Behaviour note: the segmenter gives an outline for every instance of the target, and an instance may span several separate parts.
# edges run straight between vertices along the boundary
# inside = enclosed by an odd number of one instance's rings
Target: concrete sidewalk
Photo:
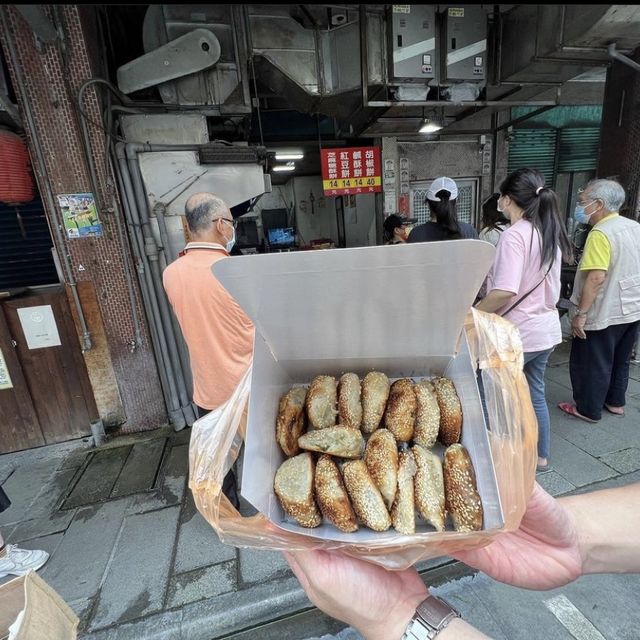
[[[186,486],[189,429],[179,433],[163,430],[117,439],[99,450],[89,448],[89,441],[78,441],[0,456],[0,480],[14,504],[0,516],[0,530],[7,540],[24,547],[46,549],[52,556],[40,573],[81,617],[81,636],[90,640],[116,640],[151,638],[201,640],[254,638],[258,626],[260,639],[298,639],[337,633],[343,626],[313,609],[279,553],[232,548],[220,543],[214,531],[197,512]],[[561,345],[553,355],[548,372],[548,398],[552,417],[551,470],[537,476],[540,483],[554,495],[598,487],[604,482],[629,482],[640,468],[640,431],[637,427],[640,408],[640,367],[632,366],[627,415],[623,418],[606,415],[598,425],[591,425],[562,414],[556,407],[557,402],[571,399],[568,371],[568,344]],[[441,584],[470,571],[465,566],[442,557],[420,565],[428,584]],[[460,598],[465,598],[463,583]]]

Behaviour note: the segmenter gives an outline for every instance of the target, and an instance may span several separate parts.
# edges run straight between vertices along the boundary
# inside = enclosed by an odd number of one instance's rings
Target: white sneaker
[[[38,571],[47,561],[50,555],[46,552],[41,550],[28,550],[19,548],[15,545],[7,544],[5,548],[6,550],[6,555],[0,558],[0,578],[10,575],[20,576],[24,575],[30,570]]]

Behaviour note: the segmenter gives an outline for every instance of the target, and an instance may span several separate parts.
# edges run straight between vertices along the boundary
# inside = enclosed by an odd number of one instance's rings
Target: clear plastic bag
[[[403,570],[419,561],[486,545],[498,534],[518,528],[534,484],[537,453],[537,423],[524,373],[522,344],[516,327],[505,319],[473,309],[467,318],[464,329],[474,358],[481,370],[490,428],[489,436],[505,522],[503,529],[470,533],[446,532],[403,536],[365,545],[323,540],[282,530],[261,514],[248,517],[241,516],[221,492],[223,479],[238,457],[244,439],[252,370],[247,372],[231,398],[222,406],[195,423],[190,444],[190,486],[198,509],[216,531],[223,542],[230,545],[275,550],[338,549],[347,554],[370,561],[390,569]]]

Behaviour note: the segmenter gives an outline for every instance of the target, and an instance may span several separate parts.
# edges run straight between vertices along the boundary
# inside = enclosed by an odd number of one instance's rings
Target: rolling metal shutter
[[[553,129],[514,129],[509,145],[508,173],[524,167],[538,169],[545,176],[545,183],[549,186],[553,186],[555,174],[556,146],[557,131]]]
[[[0,290],[58,283],[58,278],[51,252],[52,242],[42,203],[37,196],[31,203],[17,205],[0,204]]]
[[[560,130],[559,141],[558,172],[578,172],[596,170],[599,153],[600,129],[595,127],[583,127],[581,128],[568,128]]]

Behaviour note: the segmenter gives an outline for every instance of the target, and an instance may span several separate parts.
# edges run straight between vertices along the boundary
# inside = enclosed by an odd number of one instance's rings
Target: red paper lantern
[[[35,189],[33,176],[31,170],[29,154],[25,143],[18,135],[7,130],[0,130],[0,201],[5,203],[14,204],[31,202],[35,196]]]

